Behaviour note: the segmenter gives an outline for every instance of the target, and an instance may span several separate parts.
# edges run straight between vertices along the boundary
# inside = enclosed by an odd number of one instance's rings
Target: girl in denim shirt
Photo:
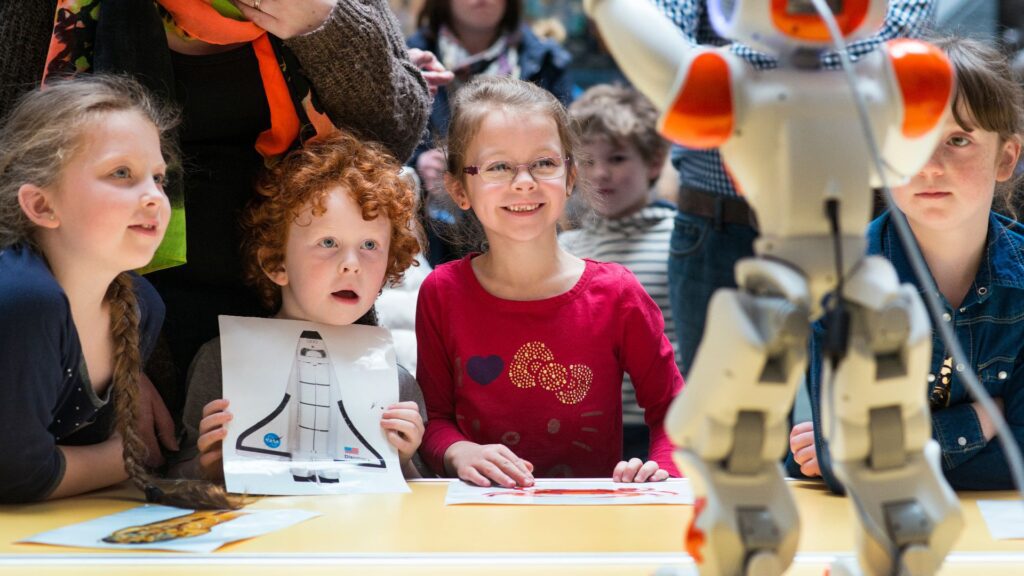
[[[1012,179],[1021,150],[1024,92],[1014,80],[1007,61],[998,51],[973,39],[949,38],[934,42],[947,54],[955,70],[957,86],[941,142],[928,163],[905,185],[894,188],[894,201],[905,214],[939,291],[945,309],[941,320],[951,322],[972,366],[956,366],[938,335],[933,331],[932,367],[926,385],[932,411],[933,435],[942,448],[942,467],[953,488],[967,490],[1012,488],[1012,479],[991,419],[969,396],[958,372],[973,369],[1003,413],[1018,443],[1024,442],[1024,371],[1020,354],[1024,346],[1024,226],[991,211],[997,188],[1004,197],[1013,192]],[[791,432],[790,472],[795,475],[822,476],[834,491],[842,490],[830,469],[828,450],[815,450],[825,442],[820,435],[821,358],[817,326],[809,378],[814,420],[796,425]],[[901,281],[920,287],[897,236],[888,212],[871,223],[868,232],[868,253],[885,255],[894,265]]]

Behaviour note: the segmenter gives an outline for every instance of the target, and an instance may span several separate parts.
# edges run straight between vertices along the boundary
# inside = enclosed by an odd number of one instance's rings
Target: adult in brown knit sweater
[[[182,154],[183,173],[171,179],[169,191],[183,190],[187,227],[187,264],[148,275],[168,307],[161,342],[148,370],[176,421],[185,397],[184,374],[199,345],[218,334],[218,314],[251,315],[260,313],[259,301],[240,279],[238,215],[250,197],[257,170],[322,126],[324,119],[364,139],[381,142],[400,162],[406,160],[420,139],[430,110],[428,86],[416,63],[410,61],[399,27],[384,0],[231,0],[243,23],[212,13],[210,0],[35,0],[23,2],[0,2],[0,111],[5,117],[16,96],[40,84],[46,69],[48,78],[67,73],[116,72],[129,74],[164,99],[177,104],[183,115],[177,138]],[[281,99],[274,105],[274,59],[285,82],[275,88],[293,101],[298,118],[298,138],[280,121]],[[219,34],[237,29],[267,31],[265,40]],[[159,439],[166,448],[177,448],[165,420]],[[47,53],[54,37],[65,50],[61,54]],[[147,438],[152,453],[157,447],[155,437]],[[261,50],[270,46],[269,60]]]

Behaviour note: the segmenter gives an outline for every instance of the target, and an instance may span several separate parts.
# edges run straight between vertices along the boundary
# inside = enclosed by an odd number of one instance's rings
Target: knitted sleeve
[[[385,0],[340,0],[324,25],[311,33],[286,40],[285,44],[298,58],[328,115],[336,125],[383,144],[402,162],[409,157],[420,140],[430,112],[430,98],[425,80],[415,65],[411,62],[397,21]]]
[[[56,0],[34,0],[30,2],[0,2],[0,75],[0,118],[5,117],[19,96],[38,85],[42,77],[56,10]]]

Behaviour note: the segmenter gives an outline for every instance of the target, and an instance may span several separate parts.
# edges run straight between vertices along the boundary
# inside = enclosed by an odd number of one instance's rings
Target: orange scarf
[[[255,147],[265,159],[285,153],[299,135],[300,122],[287,85],[266,31],[250,22],[239,21],[223,16],[208,2],[200,0],[156,0],[174,19],[174,23],[189,36],[209,44],[222,45],[251,42],[256,56],[270,112],[271,127],[258,136]]]

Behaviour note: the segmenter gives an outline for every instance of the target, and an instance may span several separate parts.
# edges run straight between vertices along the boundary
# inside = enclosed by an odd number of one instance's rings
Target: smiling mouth
[[[508,206],[504,207],[505,210],[516,213],[526,213],[535,211],[544,205],[542,204],[523,204],[521,205]]]
[[[157,230],[157,226],[154,224],[139,224],[135,225],[132,225],[128,228],[139,231],[150,232],[154,232]]]

